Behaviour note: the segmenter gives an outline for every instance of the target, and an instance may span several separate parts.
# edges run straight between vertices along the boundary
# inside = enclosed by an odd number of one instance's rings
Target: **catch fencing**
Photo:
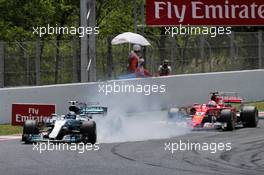
[[[244,70],[259,69],[263,68],[264,61],[263,56],[263,31],[257,32],[234,32],[230,35],[219,35],[215,37],[211,37],[206,35],[195,36],[189,35],[172,37],[167,35],[153,36],[148,35],[144,36],[150,41],[151,46],[143,48],[142,55],[145,60],[145,66],[153,76],[156,76],[158,67],[164,59],[168,59],[172,68],[172,74],[184,74],[210,72],[215,72]],[[72,40],[48,41],[43,41],[39,40],[35,41],[19,42],[6,42],[0,41],[0,87],[25,86],[55,84],[81,82],[81,71],[86,71],[81,69],[81,53],[80,40],[77,38]],[[113,36],[103,37],[98,36],[96,40],[96,80],[100,81],[116,79],[119,76],[127,73],[128,56],[132,46],[127,44],[112,46],[111,43]]]

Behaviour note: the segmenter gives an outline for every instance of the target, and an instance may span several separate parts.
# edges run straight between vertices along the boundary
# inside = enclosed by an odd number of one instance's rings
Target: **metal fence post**
[[[72,82],[74,83],[78,82],[78,68],[77,70],[78,63],[77,65],[78,61],[78,41],[74,36],[74,39],[72,41]]]
[[[262,69],[263,67],[262,49],[263,43],[261,42],[263,42],[262,38],[263,34],[261,30],[259,30],[258,33],[258,61],[259,59],[258,64],[259,69]]]
[[[185,72],[184,73],[184,68],[185,64],[184,63],[185,59],[184,54],[184,50],[182,47],[178,50],[180,50],[180,64],[179,64],[181,68],[180,70],[180,74],[184,74]]]
[[[200,58],[202,63],[201,67],[201,71],[202,73],[205,72],[205,50],[204,46],[205,44],[205,40],[204,35],[201,35],[200,38]]]
[[[231,66],[236,69],[238,67],[233,64],[234,63],[235,55],[235,46],[234,48],[235,45],[234,44],[235,36],[233,31],[230,36],[230,52],[231,64],[230,68]]]
[[[2,41],[0,41],[0,88],[4,87],[4,42]]]
[[[113,65],[114,67],[112,52],[112,47],[111,42],[112,38],[110,37],[108,37],[107,40],[107,48],[108,46],[107,51],[107,77],[109,80],[112,76],[112,73],[114,68]]]
[[[171,40],[171,46],[170,50],[171,54],[170,52],[171,59],[170,57],[170,62],[172,69],[172,73],[176,73],[176,68],[177,70],[176,65],[176,50],[177,50],[176,46],[176,42],[175,38],[172,37]]]
[[[86,34],[82,37],[81,38],[81,55],[80,53],[81,59],[80,64],[81,64],[80,68],[81,72],[81,82],[87,82],[88,80],[88,74],[87,70],[88,60],[88,43],[87,36]],[[88,26],[87,19],[87,15],[88,11],[87,6],[88,0],[80,0],[80,19],[81,27],[86,27]]]
[[[141,23],[142,27],[141,30],[141,34],[144,35],[145,31],[145,8],[144,1],[141,1]]]
[[[133,11],[134,23],[134,32],[137,33],[137,5],[136,0],[133,0],[132,3],[133,7]]]
[[[88,80],[92,82],[96,81],[96,35],[94,34],[92,34],[88,36],[88,57],[91,64],[90,65]],[[88,0],[88,7],[90,11],[90,16],[88,20],[88,26],[94,28],[96,27],[96,0]],[[88,64],[89,66],[89,61]]]
[[[23,49],[24,58],[26,59],[26,77],[25,77],[27,85],[30,85],[30,65],[29,54],[27,50],[27,42],[23,42],[22,45],[25,46],[21,49]]]
[[[41,50],[40,45],[40,41],[39,38],[36,42],[36,51],[35,64],[36,80],[36,85],[40,85],[40,56],[41,52],[40,54]]]

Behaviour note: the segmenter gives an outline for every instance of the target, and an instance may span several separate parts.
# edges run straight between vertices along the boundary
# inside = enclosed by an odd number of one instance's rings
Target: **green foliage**
[[[39,36],[33,35],[33,27],[43,26],[47,26],[47,24],[54,25],[58,24],[62,24],[62,26],[70,25],[74,26],[78,26],[79,22],[76,23],[75,19],[77,19],[79,15],[79,5],[78,1],[72,0],[18,0],[2,0],[0,3],[0,40],[9,41],[25,41],[34,40]],[[54,36],[44,36],[48,39],[54,39]]]
[[[0,124],[0,135],[7,135],[20,134],[22,133],[22,129],[24,129],[20,126],[13,126],[9,124]]]
[[[264,101],[259,101],[261,102],[250,102],[245,104],[250,105],[256,106],[259,111],[264,111]]]
[[[41,38],[37,35],[33,33],[33,27],[47,26],[72,27],[80,27],[80,0],[0,0],[0,41],[6,41],[5,52],[5,83],[10,86],[19,85],[34,85],[35,81],[35,72],[36,40],[40,39],[42,43],[41,48],[41,84],[63,83],[67,83],[71,82],[72,76],[72,63],[73,54],[77,53],[76,60],[80,70],[80,37],[71,35],[45,35]],[[230,61],[230,38],[222,36],[208,42],[206,50],[205,60],[199,56],[199,36],[177,36],[173,38],[169,36],[164,36],[165,32],[164,28],[154,27],[144,27],[144,34],[153,46],[147,48],[144,57],[151,72],[155,73],[159,64],[165,59],[170,59],[173,63],[173,73],[189,73],[200,72],[202,68],[206,71],[225,71],[230,69],[237,60]],[[108,41],[118,34],[128,31],[134,32],[134,17],[138,26],[142,23],[141,5],[146,0],[96,0],[96,19],[100,32],[97,36],[97,73],[99,80],[108,79],[107,71],[114,69],[113,74],[111,78],[119,75],[125,72],[126,68],[129,46],[125,44],[111,47],[111,45]],[[237,57],[249,58],[236,63],[236,68],[249,69],[256,67],[255,63],[250,62],[251,56],[257,53],[256,46],[253,50],[250,46],[240,46],[244,48],[237,51]],[[252,37],[245,39],[243,35],[234,39],[236,47],[248,42],[257,44],[256,37]],[[236,27],[233,31],[252,31],[263,30],[263,27]],[[109,48],[112,48],[112,62],[109,57]],[[137,32],[142,34],[142,27],[137,26]],[[68,42],[74,39],[77,41],[74,44]],[[73,52],[73,45],[77,46]],[[216,51],[217,47],[222,47]],[[111,61],[112,65],[108,65]]]

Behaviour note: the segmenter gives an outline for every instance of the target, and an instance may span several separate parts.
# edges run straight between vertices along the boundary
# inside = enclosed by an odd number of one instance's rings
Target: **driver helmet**
[[[51,117],[57,117],[59,116],[55,113],[53,113],[52,112]]]
[[[208,107],[216,107],[217,105],[215,101],[212,100],[208,102]]]
[[[67,114],[66,118],[69,119],[76,119],[76,113],[72,111],[71,111]]]

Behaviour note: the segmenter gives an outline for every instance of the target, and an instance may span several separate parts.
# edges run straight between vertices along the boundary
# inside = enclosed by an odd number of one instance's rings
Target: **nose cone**
[[[201,124],[203,119],[203,116],[198,115],[194,115],[192,118],[192,127],[196,127],[196,126]]]

